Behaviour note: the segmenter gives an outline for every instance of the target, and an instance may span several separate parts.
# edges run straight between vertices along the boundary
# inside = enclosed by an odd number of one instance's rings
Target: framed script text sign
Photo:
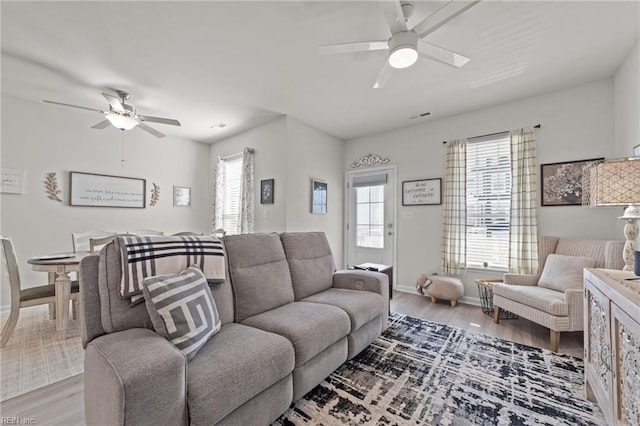
[[[5,193],[9,193],[22,194],[24,191],[24,178],[25,174],[24,170],[11,169],[7,168],[2,168],[0,171],[0,177],[1,181],[0,186],[0,192]]]
[[[402,181],[402,206],[427,205],[439,205],[442,203],[441,198],[441,178],[436,178],[434,179],[427,179],[407,181]]]
[[[146,202],[146,180],[144,179],[76,172],[70,172],[70,206],[102,207],[139,208],[145,208]]]

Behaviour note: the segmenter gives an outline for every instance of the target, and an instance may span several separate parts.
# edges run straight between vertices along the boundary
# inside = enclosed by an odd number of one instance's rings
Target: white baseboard
[[[481,306],[480,299],[476,297],[463,296],[458,302],[468,304],[470,305]],[[403,286],[397,286],[393,291],[399,291],[407,293],[420,295],[415,287]]]

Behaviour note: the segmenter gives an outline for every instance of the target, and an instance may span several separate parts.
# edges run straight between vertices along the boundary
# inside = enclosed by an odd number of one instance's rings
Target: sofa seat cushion
[[[203,346],[198,353],[187,365],[187,389],[190,424],[215,424],[244,403],[290,374],[294,367],[294,353],[291,343],[284,337],[240,324],[231,323],[226,325]]]
[[[532,286],[524,286],[496,283],[493,289],[494,295],[499,295],[503,297],[526,305],[555,316],[568,316],[568,304],[566,303],[564,293],[542,287]]]
[[[318,303],[300,302],[294,302],[245,319],[242,324],[247,325],[284,336],[292,343],[295,353],[295,365],[300,366],[340,339],[348,335],[351,329],[351,322],[346,312],[338,307]]]
[[[385,304],[381,295],[374,292],[344,289],[336,289],[332,288],[305,298],[302,302],[320,303],[335,306],[345,311],[349,316],[351,323],[351,330],[353,331],[358,329],[384,312]]]

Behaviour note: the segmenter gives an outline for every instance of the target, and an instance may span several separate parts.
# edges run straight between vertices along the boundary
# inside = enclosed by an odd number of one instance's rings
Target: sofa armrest
[[[538,282],[538,275],[521,274],[517,274],[505,273],[503,276],[503,280],[505,284],[521,285],[530,286],[536,286]]]
[[[383,273],[377,272],[358,270],[342,270],[334,273],[333,278],[333,287],[338,288],[373,292],[381,295],[384,302],[382,322],[382,332],[388,327],[388,318],[390,310],[389,302],[389,280],[387,275]]]
[[[568,305],[568,314],[571,325],[571,330],[576,331],[584,330],[584,289],[567,289],[565,292],[565,300]]]
[[[167,340],[151,330],[136,328],[97,337],[88,344],[85,353],[85,416],[87,424],[116,425],[151,425],[164,424],[187,425],[186,376],[186,357]]]
[[[381,294],[385,300],[388,300],[389,295],[388,282],[388,277],[385,273],[357,270],[342,270],[334,273],[333,278],[333,288],[339,288],[369,291]]]

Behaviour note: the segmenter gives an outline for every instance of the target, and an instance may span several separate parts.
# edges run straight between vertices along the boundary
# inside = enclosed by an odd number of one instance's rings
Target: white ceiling
[[[396,70],[384,90],[371,88],[387,56],[385,51],[326,56],[317,54],[317,45],[389,38],[389,33],[378,2],[367,1],[309,2],[152,2],[2,2],[2,93],[38,101],[45,99],[97,108],[107,107],[99,92],[112,88],[128,90],[138,113],[178,119],[182,124],[181,129],[156,123],[151,126],[169,135],[211,143],[285,113],[340,138],[348,139],[464,112],[613,75],[639,38],[640,0],[587,2],[575,1],[484,1],[427,37],[428,41],[471,57],[471,62],[459,70],[422,58],[410,69]],[[442,6],[444,1],[417,2],[409,28]],[[79,125],[91,126],[102,119],[94,112],[68,109],[68,113],[77,116]],[[408,118],[429,110],[431,117],[412,120]],[[209,127],[221,121],[230,125],[222,131]]]

